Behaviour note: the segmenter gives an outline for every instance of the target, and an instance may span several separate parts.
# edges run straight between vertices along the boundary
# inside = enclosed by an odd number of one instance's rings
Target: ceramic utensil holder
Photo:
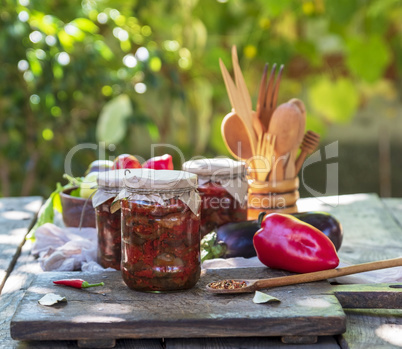
[[[299,181],[298,176],[294,178],[281,181],[270,181],[264,182],[253,180],[249,180],[248,199],[248,220],[253,220],[257,219],[260,212],[273,213],[271,212],[286,213],[293,213],[298,211],[296,203],[299,198]]]

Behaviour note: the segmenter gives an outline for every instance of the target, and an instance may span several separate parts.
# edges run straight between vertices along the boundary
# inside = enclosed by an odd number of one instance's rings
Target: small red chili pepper
[[[65,279],[61,280],[53,281],[54,284],[63,285],[72,287],[77,288],[86,288],[98,286],[104,286],[104,283],[102,282],[94,284],[91,284],[84,280],[80,279]]]

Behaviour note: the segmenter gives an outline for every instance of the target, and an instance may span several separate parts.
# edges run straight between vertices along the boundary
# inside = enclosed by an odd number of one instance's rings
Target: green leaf
[[[353,117],[357,110],[359,101],[358,93],[355,86],[352,81],[346,78],[341,78],[335,81],[330,80],[328,77],[324,77],[313,84],[308,93],[309,101],[314,110],[317,114],[321,115],[331,122],[347,122]]]
[[[127,119],[131,116],[133,112],[130,100],[126,94],[122,94],[108,102],[104,106],[99,117],[96,128],[96,136],[98,141],[103,141],[107,144],[112,144],[120,143],[123,139],[126,133]]]
[[[341,24],[345,24],[351,21],[357,10],[361,5],[359,1],[341,0],[335,0],[337,1],[330,0],[326,0],[325,5],[327,16],[331,19]]]
[[[62,206],[61,201],[60,192],[65,189],[66,186],[63,186],[59,183],[57,183],[57,187],[56,192],[53,198],[53,207],[57,212],[62,213]]]
[[[70,196],[77,197],[81,197],[80,194],[80,188],[77,188],[75,189],[70,192]]]
[[[391,55],[390,50],[383,39],[379,35],[374,35],[366,39],[352,37],[347,40],[347,48],[348,54],[346,60],[346,64],[353,74],[369,82],[374,82],[381,78],[391,59]]]
[[[225,244],[221,242],[217,242],[217,235],[215,231],[211,231],[213,232],[207,234],[202,238],[201,243],[201,262],[205,262],[203,261],[210,259],[218,258],[222,257],[225,253],[227,248],[226,244]]]
[[[94,44],[94,48],[98,51],[103,58],[108,61],[112,60],[114,56],[113,52],[106,43],[100,40],[97,40]]]
[[[83,31],[85,31],[92,34],[97,33],[99,29],[91,20],[84,18],[77,18],[70,23],[74,25]]]
[[[148,131],[151,139],[153,142],[157,142],[160,137],[159,129],[158,128],[156,124],[150,121],[146,125]]]
[[[398,52],[395,56],[396,65],[398,69],[399,73],[399,76],[402,72],[402,32],[401,35],[395,36],[391,41],[394,48],[393,50],[396,52]]]
[[[51,293],[46,293],[42,298],[38,300],[38,303],[44,306],[51,306],[56,304],[60,302],[67,302],[67,301],[66,297],[57,294]]]
[[[60,183],[57,183],[57,187],[55,191],[51,193],[49,197],[41,208],[36,222],[35,224],[29,232],[26,238],[30,240],[35,240],[35,233],[37,229],[41,226],[46,223],[53,223],[54,217],[54,201],[56,196],[59,196],[59,193],[65,189],[71,187],[70,183],[64,186],[61,186]]]
[[[260,0],[262,8],[265,8],[266,11],[270,16],[275,17],[282,15],[290,6],[291,5],[291,1],[287,0],[276,1],[272,1]]]
[[[256,291],[253,300],[253,302],[257,304],[275,302],[279,302],[281,301],[277,298],[264,293],[259,291]]]
[[[70,51],[72,49],[74,42],[74,41],[73,37],[67,34],[64,30],[60,30],[58,33],[58,37],[62,46],[63,46],[66,51]]]
[[[380,1],[373,1],[370,3],[368,3],[367,14],[368,17],[377,18],[384,15],[385,14],[391,10],[396,9],[400,6],[400,0],[382,0]]]

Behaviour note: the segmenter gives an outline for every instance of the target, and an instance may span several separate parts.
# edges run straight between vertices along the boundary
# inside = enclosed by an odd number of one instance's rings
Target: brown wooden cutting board
[[[223,279],[238,278],[265,278],[285,275],[285,272],[262,268],[244,268],[242,269],[224,269],[204,271],[196,287],[187,291],[160,294],[137,292],[129,289],[122,281],[120,272],[103,272],[87,274],[75,272],[55,273],[49,272],[40,274],[28,289],[11,322],[11,337],[18,340],[78,340],[81,345],[91,347],[99,345],[98,341],[111,347],[117,338],[176,338],[252,336],[281,336],[284,341],[314,340],[317,336],[341,334],[345,331],[346,318],[340,302],[334,294],[333,287],[327,281],[275,288],[263,291],[279,299],[281,303],[256,304],[252,301],[254,294],[220,295],[207,293],[204,288],[207,283]],[[105,286],[80,290],[67,287],[54,285],[51,281],[64,278],[82,278],[90,282],[105,281]],[[39,305],[38,300],[47,293],[56,293],[67,298],[67,303],[49,307]],[[390,302],[401,302],[402,289],[394,289],[398,298],[393,298]],[[347,302],[347,292],[341,292],[341,303]],[[371,306],[375,303],[369,299],[366,305]],[[372,299],[379,298],[371,295]]]

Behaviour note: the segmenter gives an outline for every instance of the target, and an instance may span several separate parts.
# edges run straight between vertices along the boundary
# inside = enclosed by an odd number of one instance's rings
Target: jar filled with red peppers
[[[93,205],[95,209],[96,219],[96,225],[98,232],[98,245],[97,256],[98,262],[102,267],[106,268],[110,267],[120,271],[121,255],[121,214],[120,209],[116,211],[112,209],[112,205],[116,197],[123,188],[123,179],[125,170],[109,170],[100,172],[97,178],[98,188],[92,199]]]
[[[119,195],[122,214],[122,272],[123,280],[129,288],[140,291],[161,292],[181,290],[192,288],[197,282],[200,276],[200,199],[196,190],[197,186],[197,176],[183,171],[142,169],[141,175],[135,174],[127,176],[124,181],[126,186]]]
[[[246,174],[245,163],[227,158],[207,158],[188,161],[183,164],[182,169],[198,175],[198,190],[202,199],[201,208],[201,238],[216,228],[226,223],[243,221],[247,220],[247,209],[246,198],[248,186],[246,179]]]

